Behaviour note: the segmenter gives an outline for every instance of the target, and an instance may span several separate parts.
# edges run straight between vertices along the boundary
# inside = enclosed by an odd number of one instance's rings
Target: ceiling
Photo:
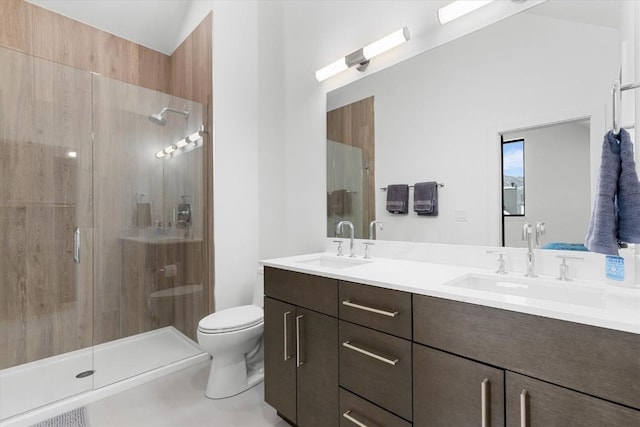
[[[55,12],[160,52],[170,55],[182,41],[178,39],[180,35],[181,27],[192,0],[27,0],[28,2]]]

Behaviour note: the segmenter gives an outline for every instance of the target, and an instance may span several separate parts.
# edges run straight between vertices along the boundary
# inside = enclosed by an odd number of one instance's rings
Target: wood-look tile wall
[[[200,269],[193,279],[204,283],[204,309],[194,310],[194,317],[182,322],[190,325],[213,308],[213,268],[212,257],[212,217],[212,185],[213,167],[211,141],[212,106],[212,14],[208,16],[172,55],[168,56],[20,0],[0,0],[0,47],[11,49],[1,53],[11,56],[11,50],[24,53],[21,59],[1,58],[4,71],[0,78],[19,78],[3,87],[11,88],[1,98],[7,102],[0,105],[0,167],[2,185],[0,189],[0,253],[12,255],[0,257],[0,319],[3,329],[0,339],[0,369],[126,336],[131,331],[122,324],[131,315],[123,312],[122,271],[109,271],[109,265],[94,266],[92,262],[82,262],[76,271],[70,261],[70,239],[63,238],[77,226],[90,231],[93,227],[93,178],[100,180],[101,176],[93,177],[91,145],[91,84],[90,71],[131,84],[193,100],[205,105],[203,121],[208,132],[203,149],[204,190],[202,236],[205,242],[197,252],[190,248],[189,258],[196,261],[189,268]],[[101,235],[98,229],[95,248],[101,248],[95,259],[105,256],[120,263],[122,257],[115,253],[117,240],[110,236],[110,246],[100,246]],[[89,231],[82,235],[83,259],[93,260],[93,234]],[[111,210],[131,202],[119,200],[115,188],[113,194],[103,194]],[[45,181],[39,184],[23,174],[36,168]],[[79,152],[75,163],[64,156],[69,149]],[[118,163],[118,154],[112,153],[105,165]],[[86,93],[77,100],[71,99],[79,90]],[[20,181],[8,185],[9,179]],[[73,68],[57,67],[59,63]],[[27,200],[25,195],[35,195]]]
[[[0,5],[0,46],[15,50],[86,71],[91,71],[126,82],[167,93],[170,91],[170,57],[108,33],[21,0],[1,0]]]

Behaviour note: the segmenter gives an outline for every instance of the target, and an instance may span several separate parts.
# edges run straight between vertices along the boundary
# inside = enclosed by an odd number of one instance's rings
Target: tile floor
[[[197,365],[125,391],[87,406],[90,427],[234,427],[289,427],[276,414],[274,409],[264,403],[264,390],[263,383],[237,396],[222,400],[210,400],[203,395],[208,377],[210,362],[204,362]]]

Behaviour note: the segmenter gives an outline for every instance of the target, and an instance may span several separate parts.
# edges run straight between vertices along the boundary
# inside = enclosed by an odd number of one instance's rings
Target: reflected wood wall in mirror
[[[327,232],[329,237],[334,237],[336,224],[343,220],[350,220],[354,225],[355,238],[368,238],[368,224],[375,219],[375,128],[374,97],[369,97],[327,112]]]
[[[379,232],[379,239],[389,240],[500,246],[502,241],[501,228],[500,135],[507,131],[542,126],[573,119],[590,118],[588,169],[590,176],[574,186],[573,192],[591,201],[599,164],[599,153],[603,135],[608,129],[604,111],[610,111],[611,83],[619,76],[622,62],[621,44],[629,34],[623,31],[624,2],[581,1],[569,7],[565,2],[547,2],[351,83],[327,94],[327,111],[332,111],[364,98],[375,96],[375,189],[390,184],[429,181],[446,182],[446,188],[439,193],[439,217],[420,217],[414,214],[399,216],[386,213],[383,197],[377,197],[375,218],[384,222],[384,230]],[[562,223],[547,222],[547,230],[562,229]],[[551,203],[544,202],[540,209],[555,209]],[[569,162],[565,173],[572,174],[574,162]],[[558,144],[562,144],[562,136],[551,136]],[[534,220],[545,221],[545,213]],[[590,206],[580,216],[589,215]]]

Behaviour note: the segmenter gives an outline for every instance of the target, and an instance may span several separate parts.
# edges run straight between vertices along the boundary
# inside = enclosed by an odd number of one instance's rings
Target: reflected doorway
[[[501,135],[502,171],[502,245],[509,247],[525,247],[527,243],[522,240],[522,227],[526,223],[544,222],[546,231],[540,246],[550,248],[558,244],[582,244],[587,230],[591,208],[590,203],[590,119],[587,118],[505,132]]]

